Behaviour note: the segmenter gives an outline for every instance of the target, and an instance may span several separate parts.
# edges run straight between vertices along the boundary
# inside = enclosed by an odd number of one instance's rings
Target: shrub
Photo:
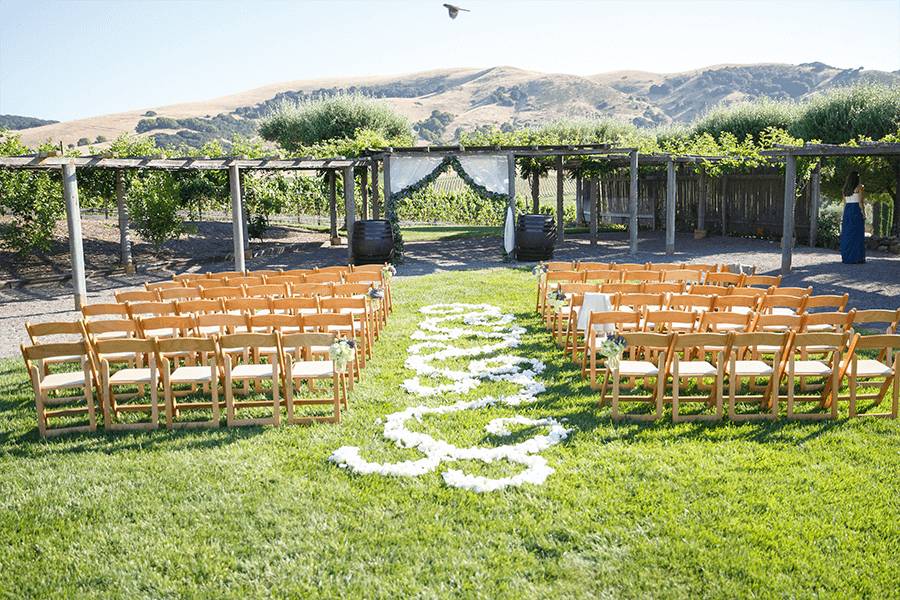
[[[889,87],[877,84],[864,84],[834,89],[814,97],[803,107],[797,121],[788,129],[792,135],[807,140],[818,140],[824,143],[842,144],[861,138],[865,138],[877,140],[891,134],[896,134],[900,128],[900,86]]]
[[[331,98],[294,103],[283,102],[259,124],[259,133],[264,139],[277,143],[289,152],[298,152],[301,148],[327,140],[352,138],[358,131],[366,129],[377,132],[388,138],[408,138],[412,135],[409,121],[384,103],[359,95],[338,95]]]
[[[733,134],[739,139],[744,139],[749,135],[758,140],[763,131],[770,128],[786,130],[794,124],[799,114],[798,107],[794,102],[777,101],[766,98],[762,98],[754,101],[737,103],[730,105],[720,105],[712,109],[693,124],[693,132],[697,134],[709,134],[716,138],[726,132]]]
[[[842,216],[842,206],[840,202],[828,202],[821,207],[817,220],[818,226],[816,240],[816,245],[820,247],[835,249],[839,247]]]
[[[183,221],[178,213],[179,205],[179,193],[174,180],[169,174],[160,172],[149,172],[133,179],[128,196],[128,202],[135,230],[146,240],[152,243],[158,249],[167,241],[181,236],[185,231]]]
[[[89,139],[85,137],[80,137],[77,142],[77,146],[85,146],[90,144],[90,140]]]

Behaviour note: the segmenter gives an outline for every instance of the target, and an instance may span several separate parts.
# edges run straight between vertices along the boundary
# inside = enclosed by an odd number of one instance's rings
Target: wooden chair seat
[[[859,359],[857,362],[856,371],[857,377],[885,377],[892,374],[892,368],[879,361],[872,359]]]
[[[768,364],[762,361],[756,360],[735,360],[733,369],[729,369],[726,374],[741,377],[767,377],[774,374],[774,369]]]
[[[715,377],[717,374],[717,368],[707,361],[692,361],[678,361],[678,372],[680,377]]]
[[[291,372],[291,377],[300,379],[313,378],[331,378],[334,371],[332,361],[300,361],[292,363]]]
[[[817,377],[829,375],[832,371],[831,367],[821,361],[813,360],[794,360],[794,375],[799,376]]]
[[[231,378],[235,380],[252,379],[273,379],[273,365],[269,364],[240,364],[233,367],[231,371]]]
[[[64,389],[85,387],[85,374],[83,370],[74,372],[52,373],[43,377],[40,382],[43,389]],[[80,360],[81,357],[77,356],[73,360]]]
[[[209,366],[182,366],[175,369],[169,376],[169,380],[172,384],[191,383],[203,383],[212,381],[212,373]]]
[[[154,381],[149,368],[123,368],[111,374],[108,379],[108,383],[113,385],[134,384],[140,383],[149,384]]]
[[[621,360],[619,366],[619,375],[625,377],[651,377],[659,375],[659,368],[651,362],[638,360]]]

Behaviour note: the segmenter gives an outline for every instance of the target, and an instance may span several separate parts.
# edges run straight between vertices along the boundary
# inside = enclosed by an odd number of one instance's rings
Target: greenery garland
[[[480,195],[489,199],[505,199],[509,196],[505,193],[493,192],[474,181],[470,175],[463,168],[457,156],[452,155],[444,158],[438,166],[427,176],[395,193],[386,190],[385,211],[385,216],[390,224],[393,234],[396,253],[401,255],[403,251],[403,241],[396,209],[396,201],[411,195],[429,186],[436,181],[438,177],[452,168],[471,189]]]

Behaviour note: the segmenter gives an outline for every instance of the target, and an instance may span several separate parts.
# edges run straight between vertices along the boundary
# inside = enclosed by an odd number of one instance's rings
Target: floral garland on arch
[[[340,467],[362,475],[402,476],[415,477],[437,470],[441,464],[462,461],[479,461],[487,463],[503,460],[525,466],[523,470],[513,476],[492,478],[470,474],[459,468],[448,468],[441,475],[448,486],[480,492],[487,492],[528,483],[541,485],[554,470],[539,453],[567,438],[571,431],[562,424],[566,419],[530,418],[519,415],[492,419],[484,428],[487,433],[500,437],[513,436],[510,426],[516,425],[540,428],[546,431],[519,442],[490,447],[462,447],[407,428],[409,421],[420,421],[428,415],[442,415],[497,406],[518,406],[533,403],[546,387],[536,378],[546,368],[542,361],[506,353],[520,345],[525,329],[514,324],[514,317],[491,305],[452,303],[426,306],[420,310],[426,317],[411,337],[419,342],[410,347],[406,366],[417,374],[403,382],[402,387],[410,394],[422,397],[438,398],[447,394],[463,394],[478,388],[484,382],[508,382],[519,388],[516,392],[502,396],[486,396],[470,401],[461,400],[437,406],[413,406],[386,416],[382,435],[399,448],[415,449],[425,455],[419,459],[388,463],[369,462],[363,458],[358,447],[344,446],[335,451],[329,459]],[[441,361],[471,358],[465,368],[440,367]],[[462,347],[451,343],[459,340],[484,343]],[[450,383],[427,382],[430,379],[449,379]]]
[[[457,156],[451,155],[445,157],[431,173],[415,182],[394,193],[389,190],[385,190],[386,199],[384,207],[385,217],[390,223],[394,238],[395,250],[397,254],[401,254],[403,250],[403,240],[396,208],[396,201],[409,196],[428,187],[437,180],[439,176],[445,173],[452,168],[466,184],[471,189],[485,198],[497,200],[507,198],[508,194],[492,191],[475,181],[464,169]]]

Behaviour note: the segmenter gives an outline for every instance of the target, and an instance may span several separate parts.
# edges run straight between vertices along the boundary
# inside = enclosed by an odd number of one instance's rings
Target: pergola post
[[[558,156],[556,162],[557,186],[556,192],[557,196],[556,200],[557,210],[557,244],[561,243],[565,238],[565,234],[564,229],[565,225],[564,212],[564,176],[563,172],[564,156]]]
[[[531,184],[532,206],[532,212],[537,215],[540,211],[540,174],[536,170],[532,175]]]
[[[368,170],[364,167],[360,171],[361,207],[360,215],[362,220],[368,220]]]
[[[789,154],[785,154],[785,161],[784,196],[783,219],[782,248],[782,262],[781,269],[782,275],[787,275],[791,272],[794,226],[794,215],[796,191],[796,156]]]
[[[372,160],[371,168],[372,204],[372,219],[379,219],[379,202],[378,169],[378,160]]]
[[[384,202],[383,200],[384,216],[386,220],[388,218],[387,209],[391,192],[390,169],[390,156],[386,154],[383,159],[383,172],[382,179],[383,177],[382,185]],[[377,182],[377,172],[375,181]],[[374,197],[378,197],[376,193]]]
[[[513,221],[513,241],[515,241],[515,229],[516,207],[516,192],[515,188],[516,176],[516,159],[514,154],[510,152],[507,154],[508,168],[508,209],[512,209]]]
[[[115,173],[115,188],[119,230],[120,236],[120,262],[127,274],[133,274],[135,270],[131,252],[131,242],[129,238],[129,217],[128,208],[125,198],[125,175],[123,169],[117,169]]]
[[[86,302],[86,287],[80,208],[75,164],[66,163],[62,166],[63,172],[63,192],[67,215],[70,255],[72,267],[72,277],[75,309],[79,311]]]
[[[593,247],[598,243],[599,193],[599,181],[597,177],[592,177],[588,183],[588,189],[587,198],[590,208],[590,221],[589,225],[590,231],[590,243]]]
[[[893,217],[892,234],[895,236],[900,237],[900,159],[894,159],[894,167],[895,183],[893,205]]]
[[[242,218],[241,225],[242,223],[243,243],[245,252],[249,250],[250,246],[249,227],[249,221],[250,215],[245,201],[243,192],[244,190],[244,179],[245,173],[241,171],[238,178],[241,204]]]
[[[706,235],[706,226],[705,222],[706,214],[706,197],[709,187],[709,183],[705,174],[701,172],[699,176],[698,185],[699,190],[697,208],[697,226],[694,235],[695,239],[703,239]]]
[[[580,173],[577,173],[575,179],[575,191],[576,213],[576,224],[581,226],[584,222],[583,213],[583,194],[582,185],[583,181]]]
[[[727,207],[726,198],[727,176],[723,175],[720,183],[721,205],[721,233],[723,237],[727,235]]]
[[[821,192],[820,185],[820,169],[817,165],[811,176],[810,188],[809,223],[809,247],[816,247],[817,238],[818,216],[820,206],[820,196]]]
[[[329,170],[327,175],[328,179],[329,206],[330,224],[330,230],[331,246],[335,246],[340,244],[340,239],[338,233],[336,198],[336,172],[333,170]]]
[[[355,182],[354,177],[354,169],[346,166],[343,170],[343,178],[345,213],[345,224],[347,232],[348,259],[352,260],[353,246],[353,232],[356,216],[354,193]]]
[[[245,271],[245,262],[244,217],[243,204],[241,196],[240,174],[239,169],[236,165],[229,165],[229,175],[233,228],[233,244],[235,267],[236,271]]]
[[[632,150],[630,154],[630,180],[629,203],[629,248],[630,254],[636,254],[638,250],[638,174],[639,154],[637,150]]]
[[[670,256],[674,254],[675,246],[675,229],[676,207],[676,173],[674,160],[670,158],[667,162],[666,206],[666,254]]]

